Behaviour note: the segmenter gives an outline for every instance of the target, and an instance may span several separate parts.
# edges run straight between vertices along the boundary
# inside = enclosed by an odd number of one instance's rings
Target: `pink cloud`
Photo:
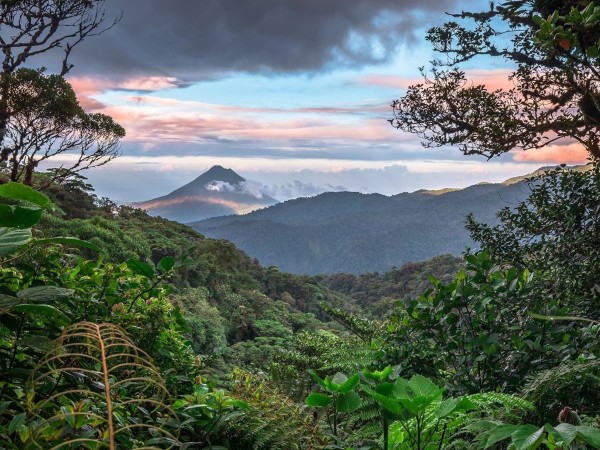
[[[473,85],[484,85],[489,90],[506,89],[514,87],[508,78],[513,72],[505,69],[473,69],[466,71],[467,80]],[[402,90],[406,89],[412,85],[423,83],[422,77],[404,77],[385,74],[372,74],[366,75],[358,79],[359,84],[371,85]]]
[[[589,154],[580,144],[574,143],[569,144],[548,146],[541,149],[528,150],[519,153],[515,153],[513,159],[518,162],[535,163],[562,164],[583,164],[589,162]]]
[[[149,77],[135,77],[122,80],[117,80],[99,77],[70,77],[68,80],[78,96],[79,101],[83,108],[89,111],[98,111],[102,109],[106,106],[94,98],[94,97],[111,90],[124,90],[155,91],[175,88],[181,83],[177,78],[164,76],[164,77],[153,76]]]

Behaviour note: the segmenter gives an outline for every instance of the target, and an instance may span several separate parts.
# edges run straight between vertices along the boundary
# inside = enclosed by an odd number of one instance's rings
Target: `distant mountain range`
[[[251,189],[244,178],[240,176],[232,170],[216,165],[189,183],[164,196],[131,205],[146,210],[149,214],[184,223],[219,216],[235,214],[243,214],[278,203],[275,199],[255,189]]]
[[[460,255],[467,246],[475,246],[464,227],[466,214],[473,213],[476,219],[488,223],[497,223],[495,213],[504,207],[513,207],[526,198],[529,190],[523,176],[497,184],[479,184],[463,189],[449,189],[437,191],[420,191],[389,196],[346,192],[325,193],[314,197],[291,200],[246,215],[214,218],[192,223],[193,227],[208,237],[225,239],[233,242],[241,249],[267,266],[274,265],[285,271],[301,274],[382,272],[410,261],[419,261],[445,253]]]

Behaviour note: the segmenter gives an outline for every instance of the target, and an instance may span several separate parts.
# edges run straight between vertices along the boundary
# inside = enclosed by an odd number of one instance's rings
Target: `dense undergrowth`
[[[596,255],[600,169],[584,172],[552,171],[533,183],[531,198],[515,210],[500,212],[501,225],[493,228],[470,221],[470,231],[484,247],[460,262],[449,256],[406,266],[383,275],[310,277],[282,273],[275,268],[265,268],[227,242],[206,239],[189,228],[94,196],[83,178],[73,177],[46,190],[47,196],[17,183],[1,184],[0,259],[0,443],[7,448],[187,448],[275,449],[342,448],[368,449],[511,448],[600,448],[600,383],[598,301],[593,281],[600,273]],[[579,265],[579,276],[573,273],[573,261]]]

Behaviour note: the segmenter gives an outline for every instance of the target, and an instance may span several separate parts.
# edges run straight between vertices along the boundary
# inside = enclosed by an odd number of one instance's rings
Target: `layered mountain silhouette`
[[[215,218],[190,224],[208,237],[228,239],[251,256],[258,258],[263,265],[274,265],[285,271],[301,274],[382,272],[410,261],[418,261],[446,253],[460,255],[467,246],[476,247],[465,228],[465,217],[472,212],[477,220],[492,224],[497,223],[495,213],[504,207],[514,207],[528,196],[529,188],[523,176],[497,184],[479,184],[463,189],[449,189],[437,191],[420,191],[389,196],[346,192],[325,193],[314,197],[291,200],[246,215]]]
[[[277,203],[276,200],[251,187],[246,180],[230,169],[218,165],[213,167],[189,183],[164,196],[142,202],[134,203],[133,206],[146,210],[149,214],[184,223],[219,216],[235,214],[244,214]]]

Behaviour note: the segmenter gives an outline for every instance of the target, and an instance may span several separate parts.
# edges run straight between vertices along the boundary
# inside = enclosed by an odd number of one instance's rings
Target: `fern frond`
[[[123,442],[140,444],[137,448],[169,448],[179,443],[176,434],[177,422],[175,414],[165,403],[168,392],[157,368],[150,362],[151,358],[134,344],[119,327],[113,324],[99,324],[87,322],[80,322],[65,329],[53,348],[35,368],[28,382],[27,409],[37,419],[32,427],[30,437],[32,444],[42,448],[68,448],[74,445],[94,445],[98,448],[116,449]]]
[[[545,395],[556,390],[556,386],[564,386],[574,379],[580,380],[582,375],[596,375],[600,369],[600,360],[597,359],[581,363],[579,362],[566,362],[556,367],[542,371],[533,376],[525,386],[522,392],[525,398],[533,402],[537,402]],[[597,383],[595,379],[592,382]]]

